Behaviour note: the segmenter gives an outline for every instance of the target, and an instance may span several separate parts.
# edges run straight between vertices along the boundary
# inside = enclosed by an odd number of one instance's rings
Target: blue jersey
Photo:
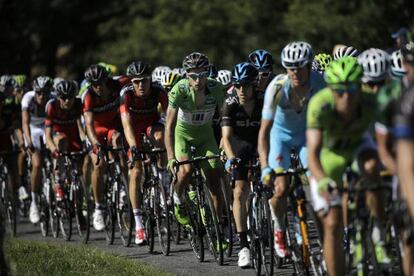
[[[295,147],[299,150],[306,145],[306,122],[307,106],[310,98],[320,90],[325,87],[325,83],[321,74],[311,71],[310,76],[310,88],[305,97],[304,107],[298,113],[292,106],[290,101],[292,89],[289,77],[285,74],[278,75],[272,80],[266,89],[262,114],[262,120],[273,120],[273,125],[270,134],[270,145],[269,164],[273,167],[282,167],[286,169],[289,163],[289,155],[291,147]],[[305,154],[304,152],[302,162],[305,162]]]

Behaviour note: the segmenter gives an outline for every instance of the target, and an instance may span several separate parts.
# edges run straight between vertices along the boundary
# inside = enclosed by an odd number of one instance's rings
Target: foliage
[[[33,75],[44,73],[66,77],[81,77],[85,68],[92,63],[103,61],[118,65],[122,72],[132,59],[143,59],[155,65],[180,66],[183,57],[193,51],[205,52],[214,64],[221,68],[228,68],[245,59],[252,50],[262,48],[269,50],[278,62],[281,48],[291,40],[305,40],[311,43],[317,52],[330,52],[335,44],[341,43],[354,46],[361,50],[370,47],[388,48],[394,46],[390,34],[403,26],[414,28],[414,7],[409,0],[368,0],[364,1],[354,0],[345,1],[323,0],[283,0],[279,1],[263,0],[259,2],[252,0],[145,0],[141,1],[127,0],[90,0],[86,1],[78,0],[67,1],[63,0],[24,0],[18,1],[0,0],[0,21],[4,31],[0,39],[0,73],[24,73]]]

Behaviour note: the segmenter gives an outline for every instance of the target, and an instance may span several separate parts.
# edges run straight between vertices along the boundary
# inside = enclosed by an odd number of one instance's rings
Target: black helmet
[[[258,75],[258,71],[255,66],[248,62],[238,63],[233,69],[232,74],[232,83],[235,84],[248,84],[246,85],[254,84],[257,80]]]
[[[56,85],[56,87],[57,97],[71,98],[75,97],[77,93],[78,87],[76,83],[77,82],[72,81],[65,80],[61,81]]]
[[[126,74],[130,77],[139,77],[143,75],[151,75],[151,69],[150,65],[141,61],[132,61],[127,68]]]
[[[44,90],[47,89],[47,90],[51,90],[53,85],[53,81],[50,77],[46,76],[38,76],[33,82],[33,89],[36,91]]]
[[[16,86],[16,82],[12,75],[2,75],[0,78],[0,92],[4,92],[7,88],[14,88]]]
[[[257,70],[266,70],[268,69],[272,70],[272,68],[273,64],[274,64],[272,55],[267,51],[266,50],[258,49],[249,54],[249,61],[254,65]]]
[[[102,66],[97,64],[92,64],[85,72],[85,78],[88,82],[93,83],[100,82],[108,78],[108,72],[106,68]]]
[[[403,61],[413,64],[414,64],[414,42],[410,42],[401,47],[401,52],[403,59]]]
[[[209,65],[209,61],[207,56],[201,53],[197,52],[193,52],[185,57],[183,61],[183,68],[187,71],[190,69],[203,68],[207,68]]]
[[[217,66],[215,66],[212,64],[210,64],[208,68],[208,76],[209,78],[213,78],[214,79],[218,77],[218,71],[216,67]]]

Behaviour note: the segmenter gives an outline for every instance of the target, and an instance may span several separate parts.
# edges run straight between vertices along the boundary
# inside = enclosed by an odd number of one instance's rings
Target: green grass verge
[[[170,275],[166,273],[149,266],[132,260],[117,256],[83,245],[78,245],[74,246],[68,245],[53,245],[35,241],[31,241],[19,239],[10,239],[5,242],[5,248],[6,258],[12,275]]]

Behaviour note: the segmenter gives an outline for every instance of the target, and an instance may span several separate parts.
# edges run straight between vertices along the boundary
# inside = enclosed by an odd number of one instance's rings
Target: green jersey
[[[212,79],[207,79],[205,99],[203,106],[197,108],[195,101],[195,91],[190,87],[188,79],[183,79],[176,84],[168,94],[169,102],[169,107],[178,108],[177,128],[187,131],[198,131],[207,127],[211,128],[213,116],[217,108],[222,106],[225,93],[225,89],[222,84]],[[197,135],[203,135],[203,132],[198,132]]]
[[[367,130],[369,126],[377,117],[377,102],[375,94],[362,92],[361,91],[356,114],[352,120],[346,124],[342,123],[335,109],[335,102],[333,93],[329,88],[325,88],[317,93],[310,101],[307,114],[307,128],[314,128],[321,129],[323,133],[323,148],[333,151],[347,159],[352,159],[355,151],[359,146],[362,140],[364,134]]]
[[[397,80],[393,80],[381,88],[378,94],[379,114],[376,126],[377,132],[382,130],[386,132],[392,127],[393,123],[392,119],[395,113],[395,107],[399,98],[401,97],[402,89],[402,85],[401,81]]]

